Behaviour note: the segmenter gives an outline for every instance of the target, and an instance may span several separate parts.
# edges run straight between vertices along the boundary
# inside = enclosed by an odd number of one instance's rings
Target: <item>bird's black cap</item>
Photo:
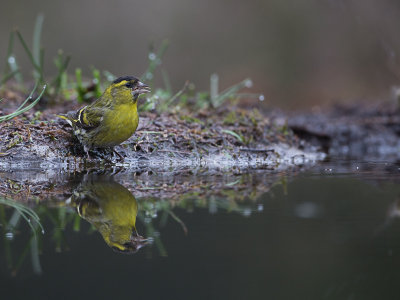
[[[139,81],[139,79],[133,76],[122,76],[124,77],[120,77],[114,80],[113,83],[116,84],[120,82],[125,80],[126,81]]]

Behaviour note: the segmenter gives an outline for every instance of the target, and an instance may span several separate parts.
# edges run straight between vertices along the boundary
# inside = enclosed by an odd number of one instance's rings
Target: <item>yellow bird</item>
[[[138,79],[132,76],[125,76],[117,79],[106,89],[101,97],[91,104],[84,107],[75,112],[70,112],[65,115],[57,115],[66,120],[72,127],[75,135],[83,146],[87,156],[90,149],[97,148],[108,148],[113,150],[114,146],[118,145],[131,137],[136,130],[138,125],[139,119],[137,108],[137,102],[140,95],[146,93],[151,92],[149,86],[143,83]]]
[[[72,196],[65,202],[75,208],[79,216],[91,223],[101,234],[108,245],[117,252],[134,253],[143,246],[147,244],[148,241],[137,233],[136,226],[136,220],[138,209],[137,201],[130,191],[120,184],[114,181],[109,177],[98,177],[94,176],[88,179],[84,179],[78,188],[74,191]]]

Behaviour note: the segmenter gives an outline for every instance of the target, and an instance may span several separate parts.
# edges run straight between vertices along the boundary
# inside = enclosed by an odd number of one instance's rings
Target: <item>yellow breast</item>
[[[96,134],[94,146],[99,147],[112,147],[117,145],[121,143],[130,138],[135,131],[138,125],[139,119],[137,111],[137,107],[136,103],[132,103],[126,104],[121,104],[114,107],[114,109],[107,113],[102,121],[102,124],[104,121],[104,126],[100,126]]]

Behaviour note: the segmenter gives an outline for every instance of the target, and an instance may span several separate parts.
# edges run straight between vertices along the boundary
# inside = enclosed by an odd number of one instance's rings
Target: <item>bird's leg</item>
[[[91,159],[90,152],[89,154],[90,149],[86,146],[84,146],[84,152],[85,152],[88,159]]]
[[[90,152],[96,156],[107,161],[107,162],[111,163],[111,160],[107,157],[107,153],[104,152],[104,150],[96,148],[97,149],[91,149]]]
[[[123,156],[119,153],[113,148],[112,149],[113,153],[114,153],[119,157],[119,161],[124,161],[124,160]]]

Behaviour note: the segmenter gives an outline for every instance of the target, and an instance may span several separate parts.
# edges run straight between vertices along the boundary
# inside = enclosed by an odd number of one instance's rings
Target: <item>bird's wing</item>
[[[73,127],[77,127],[82,128],[86,130],[90,130],[98,127],[102,120],[104,114],[104,110],[96,107],[86,106],[75,112],[70,112],[66,115],[57,115],[60,117],[68,121]]]
[[[92,129],[98,127],[103,119],[104,115],[104,109],[102,109],[98,107],[90,106],[86,106],[78,112],[79,114],[78,118],[80,123],[83,128],[88,129]]]

